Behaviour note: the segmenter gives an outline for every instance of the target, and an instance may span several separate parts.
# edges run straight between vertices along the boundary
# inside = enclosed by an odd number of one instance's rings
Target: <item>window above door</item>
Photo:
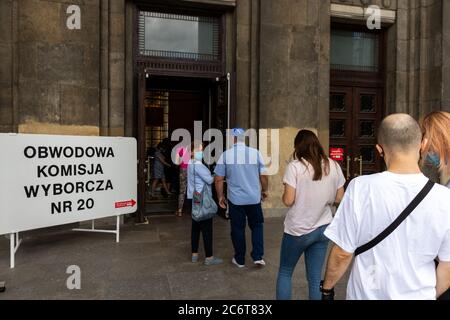
[[[135,14],[135,26],[134,57],[137,70],[144,70],[148,73],[155,76],[173,76],[215,78],[223,75],[225,69],[226,27],[226,11],[190,8],[157,6],[158,7],[137,7]]]
[[[143,56],[148,56],[175,59],[185,59],[209,61],[216,61],[220,60],[220,18],[212,16],[186,15],[147,11],[139,11],[139,54]]]
[[[352,71],[373,72],[375,73],[380,71],[380,43],[379,34],[347,30],[335,30],[337,29],[331,31],[331,69],[341,71]]]

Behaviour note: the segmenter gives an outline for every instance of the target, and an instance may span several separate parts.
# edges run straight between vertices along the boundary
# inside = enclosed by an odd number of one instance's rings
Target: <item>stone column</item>
[[[442,11],[443,16],[442,35],[443,40],[442,45],[442,54],[443,58],[442,65],[442,82],[442,109],[450,113],[450,0],[442,0],[443,4]]]
[[[251,55],[251,18],[252,14],[251,5],[252,0],[241,0],[237,2],[236,11],[236,73],[236,125],[243,127],[250,127],[250,105],[251,93],[250,84],[252,76],[251,71],[251,61],[253,57]]]
[[[125,86],[125,4],[125,0],[115,0],[109,2],[109,88],[109,135],[114,136],[124,136],[124,131],[125,94],[124,92]]]
[[[15,3],[11,0],[0,1],[0,54],[2,62],[0,65],[0,132],[11,132],[15,131],[14,120],[13,97],[14,61],[14,38],[13,40],[14,16],[13,14]]]
[[[330,25],[330,7],[328,1],[321,1],[309,0],[309,3],[318,3],[317,10],[313,5],[307,4],[309,5],[308,9],[313,8],[315,9],[310,13],[312,17],[317,16],[319,28],[319,51],[318,88],[318,99],[317,103],[318,115],[318,135],[326,153],[328,153],[329,147],[329,108],[330,86]]]
[[[329,35],[330,22],[329,9],[330,3],[326,0],[281,0],[277,1],[261,0],[261,46],[260,53],[259,128],[264,129],[280,129],[280,140],[279,169],[277,174],[270,177],[270,194],[275,195],[265,203],[266,214],[280,216],[286,211],[278,195],[283,193],[283,186],[281,182],[286,166],[293,153],[293,141],[299,129],[310,129],[318,133],[326,148],[328,137],[329,59]]]
[[[412,75],[408,74],[409,68],[409,61],[408,60],[411,56],[409,51],[410,47],[408,41],[410,32],[409,28],[413,28],[417,25],[414,23],[410,23],[411,16],[414,17],[414,10],[410,11],[410,5],[412,6],[417,0],[398,0],[397,21],[395,26],[396,36],[396,43],[391,42],[390,45],[395,45],[396,50],[395,52],[396,56],[395,75],[395,103],[390,111],[391,113],[398,112],[411,113],[408,104],[409,99],[408,94],[409,90],[408,85],[409,83],[408,78]]]
[[[260,51],[261,9],[261,0],[251,0],[250,31],[250,54],[251,60],[249,68],[250,77],[249,82],[250,87],[249,108],[249,127],[256,129],[260,126],[259,122],[260,102],[259,98],[260,88]]]
[[[388,112],[404,112],[410,114],[418,119],[422,118],[431,111],[440,109],[442,104],[443,76],[443,59],[445,59],[445,51],[443,51],[443,36],[447,32],[443,27],[443,1],[398,0],[398,7],[396,29],[396,42],[389,41],[389,47],[396,43],[395,85],[395,104],[389,106]],[[388,84],[391,84],[392,75],[388,69]],[[394,95],[388,88],[388,100]],[[391,50],[388,48],[388,57],[391,58]],[[388,37],[391,39],[391,32]]]
[[[107,136],[109,132],[109,0],[100,0],[100,107],[99,111],[100,115],[100,135]]]
[[[125,120],[124,118],[125,135],[130,137],[134,135],[134,96],[135,92],[133,83],[134,85],[133,44],[133,32],[134,28],[133,19],[133,4],[130,2],[126,2],[125,15],[125,28],[126,32],[125,41],[126,41],[125,62]]]

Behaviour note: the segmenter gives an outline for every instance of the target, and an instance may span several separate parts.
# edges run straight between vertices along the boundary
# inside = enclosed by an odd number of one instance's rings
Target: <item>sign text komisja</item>
[[[65,136],[0,134],[0,234],[22,231],[81,221],[131,213],[136,210],[137,183],[136,164],[137,157],[136,140],[132,138],[87,137]]]

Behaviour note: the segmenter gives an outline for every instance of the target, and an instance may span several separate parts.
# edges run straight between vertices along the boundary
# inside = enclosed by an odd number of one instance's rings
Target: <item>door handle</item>
[[[147,184],[147,186],[150,182],[150,162],[148,158],[145,162],[146,168],[145,166],[144,173],[145,175],[146,173],[146,179],[145,184]]]
[[[359,157],[354,159],[355,162],[359,162],[359,176],[356,172],[354,176],[355,177],[362,176],[363,174],[363,157],[361,156]]]
[[[349,156],[347,156],[347,160],[346,175],[348,177],[346,177],[348,181],[351,177],[350,169],[351,157]]]

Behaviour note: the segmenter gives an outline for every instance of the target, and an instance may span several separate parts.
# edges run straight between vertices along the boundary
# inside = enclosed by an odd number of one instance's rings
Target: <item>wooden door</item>
[[[352,123],[353,101],[353,91],[351,87],[332,87],[330,95],[330,148],[340,148],[344,150],[342,168],[347,179],[351,176],[352,172],[351,164],[350,160],[353,154],[352,141]]]
[[[353,88],[353,173],[353,177],[360,175],[364,175],[376,173],[382,171],[382,160],[375,147],[377,142],[377,129],[381,121],[382,115],[382,95],[380,90],[376,88]]]
[[[376,132],[383,115],[382,106],[382,90],[375,88],[368,88],[337,86],[333,86],[330,92],[330,148],[342,148],[344,151],[344,159],[341,163],[344,173],[348,181],[360,175],[366,175],[382,171],[382,160],[376,150]]]

